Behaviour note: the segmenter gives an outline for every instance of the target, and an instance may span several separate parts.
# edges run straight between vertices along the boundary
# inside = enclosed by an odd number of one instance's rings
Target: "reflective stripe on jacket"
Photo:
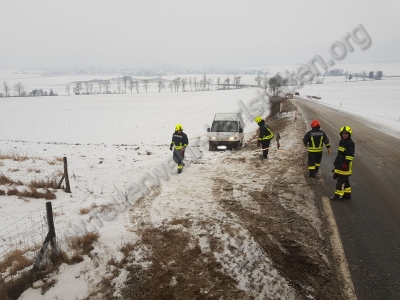
[[[352,166],[354,157],[355,149],[355,145],[350,136],[346,139],[341,139],[339,143],[338,152],[334,162],[334,173],[341,175],[351,176],[352,172]]]
[[[180,133],[180,134],[176,131],[173,133],[171,145],[174,145],[176,150],[180,150],[183,148],[188,146],[188,139],[187,135],[183,132]]]
[[[325,132],[316,127],[306,133],[303,139],[304,146],[308,146],[308,151],[311,152],[322,152],[323,148],[323,144],[325,144],[326,148],[330,148],[330,145],[329,140]]]
[[[273,138],[274,136],[273,132],[271,130],[268,126],[268,125],[264,123],[264,121],[261,122],[264,124],[261,124],[260,129],[260,131],[258,139],[260,141],[265,140],[269,140]]]

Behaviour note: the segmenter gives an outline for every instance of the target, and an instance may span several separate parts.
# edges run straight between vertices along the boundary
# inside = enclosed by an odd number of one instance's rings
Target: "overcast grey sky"
[[[176,65],[184,67],[250,67],[283,64],[305,63],[317,54],[327,58],[329,46],[361,23],[372,39],[372,46],[364,52],[358,47],[342,61],[346,63],[400,61],[400,5],[398,0],[278,0],[274,1],[266,0],[216,0],[212,1],[172,0],[115,0],[111,1],[97,0],[2,0],[0,23],[0,68],[91,67],[150,67],[162,64]]]

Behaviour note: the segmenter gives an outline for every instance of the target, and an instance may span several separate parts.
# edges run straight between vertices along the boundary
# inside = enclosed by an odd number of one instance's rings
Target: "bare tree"
[[[210,86],[213,84],[213,80],[214,79],[210,78],[208,79],[206,85],[207,83],[207,89],[210,90]]]
[[[181,83],[182,87],[182,91],[185,92],[185,88],[187,84],[187,79],[186,78],[182,78]]]
[[[178,92],[179,90],[179,88],[181,84],[181,78],[179,77],[177,78],[176,78],[172,81],[174,86],[175,92]]]
[[[266,92],[268,87],[269,79],[266,74],[263,76],[262,87],[264,88],[265,94]]]
[[[91,95],[93,92],[93,82],[90,82],[88,86],[88,88]]]
[[[204,90],[203,87],[203,82],[204,82],[202,78],[198,83],[198,90],[200,91]]]
[[[65,90],[68,94],[69,96],[70,94],[70,85],[68,82],[65,86]]]
[[[159,90],[160,93],[161,91],[161,90],[165,88],[165,85],[163,81],[159,80],[157,85]]]
[[[203,76],[203,80],[202,78],[201,83],[202,90],[205,90],[207,83],[207,77],[205,73]]]
[[[134,83],[137,93],[139,93],[139,84],[137,80],[135,80]]]
[[[241,81],[241,76],[236,76],[235,79],[235,87],[238,88],[240,87]]]
[[[103,84],[104,84],[102,80],[98,80],[99,92],[101,95],[101,91]]]
[[[280,88],[282,84],[282,77],[278,74],[276,74],[276,75],[270,78],[269,81],[269,90],[273,92],[273,96],[277,96],[279,93]]]
[[[118,79],[117,83],[117,87],[118,93],[121,93],[121,83]]]
[[[132,77],[129,82],[129,86],[131,94],[132,94],[133,89],[134,85],[134,80],[133,82]]]
[[[143,80],[143,87],[145,88],[146,92],[147,93],[149,81],[150,80],[147,79]]]
[[[220,89],[220,85],[219,87],[220,83],[220,77],[218,77],[217,80],[218,89]]]
[[[14,87],[14,91],[17,92],[19,97],[20,97],[22,92],[23,92],[24,88],[24,85],[20,82],[19,82],[15,84]]]
[[[258,86],[260,87],[260,86],[262,79],[261,75],[259,73],[255,78],[254,80],[256,81]]]
[[[173,83],[174,82],[170,82],[168,85],[168,86],[170,89],[172,93]]]
[[[384,74],[383,75],[383,71],[376,71],[376,73],[374,77],[374,79],[378,80],[382,80],[380,79],[382,78]]]
[[[8,97],[10,93],[10,87],[6,81],[3,81],[3,89],[5,93],[5,97]]]
[[[81,82],[77,82],[75,87],[74,90],[75,94],[80,94],[82,90],[82,84]]]
[[[106,93],[107,94],[109,93],[109,89],[111,84],[110,80],[104,80],[102,85],[104,86]]]
[[[128,77],[127,76],[123,76],[123,83],[124,89],[124,93],[126,93],[126,90],[128,82]]]
[[[84,83],[86,91],[86,94],[89,94],[89,83],[90,82],[86,81]]]
[[[190,76],[188,81],[190,88],[191,92],[192,90],[192,79]]]
[[[277,95],[276,94],[277,86],[276,77],[274,76],[270,78],[269,81],[269,89],[272,93],[273,91],[273,96]]]
[[[230,78],[228,77],[227,77],[224,82],[227,86],[228,90],[229,88]]]
[[[367,74],[369,74],[368,77],[371,81],[374,77],[374,73],[375,72],[371,71]]]
[[[197,79],[198,78],[194,77],[194,83],[195,91],[199,90],[198,89]]]

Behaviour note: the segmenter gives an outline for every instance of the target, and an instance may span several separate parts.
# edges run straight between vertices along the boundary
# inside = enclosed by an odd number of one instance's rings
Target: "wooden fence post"
[[[67,165],[68,167],[67,162],[67,158],[65,157],[63,157],[64,167],[64,174],[66,185],[66,189],[64,190],[68,193],[72,193],[71,192],[69,181],[68,170]]]
[[[52,208],[52,206],[51,202],[46,202],[46,208],[48,227],[48,233],[45,239],[37,257],[33,267],[32,271],[35,271],[39,269],[42,260],[45,252],[49,243],[50,243],[52,252],[58,256],[60,255],[60,253],[57,247],[56,242],[56,237],[54,223]]]
[[[56,242],[56,238],[54,222],[53,215],[52,207],[52,203],[50,202],[46,202],[46,207],[47,219],[49,230],[49,232],[51,236],[50,243],[52,252],[56,254],[57,255],[59,255],[59,252],[57,248]]]

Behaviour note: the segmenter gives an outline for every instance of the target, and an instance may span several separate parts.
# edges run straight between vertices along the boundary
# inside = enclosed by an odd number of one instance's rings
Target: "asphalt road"
[[[351,127],[353,132],[352,138],[355,143],[356,148],[353,164],[353,174],[350,178],[352,189],[352,200],[346,200],[330,201],[337,224],[357,296],[359,300],[400,300],[400,140],[390,136],[381,130],[374,129],[374,125],[340,111],[309,101],[293,99],[292,103],[298,106],[308,123],[313,119],[318,119],[321,123],[321,129],[325,131],[330,141],[332,149],[331,156],[324,151],[321,166],[322,173],[326,186],[317,187],[322,195],[333,196],[336,182],[332,177],[333,161],[337,153],[337,149],[340,138],[339,129],[346,124]]]

